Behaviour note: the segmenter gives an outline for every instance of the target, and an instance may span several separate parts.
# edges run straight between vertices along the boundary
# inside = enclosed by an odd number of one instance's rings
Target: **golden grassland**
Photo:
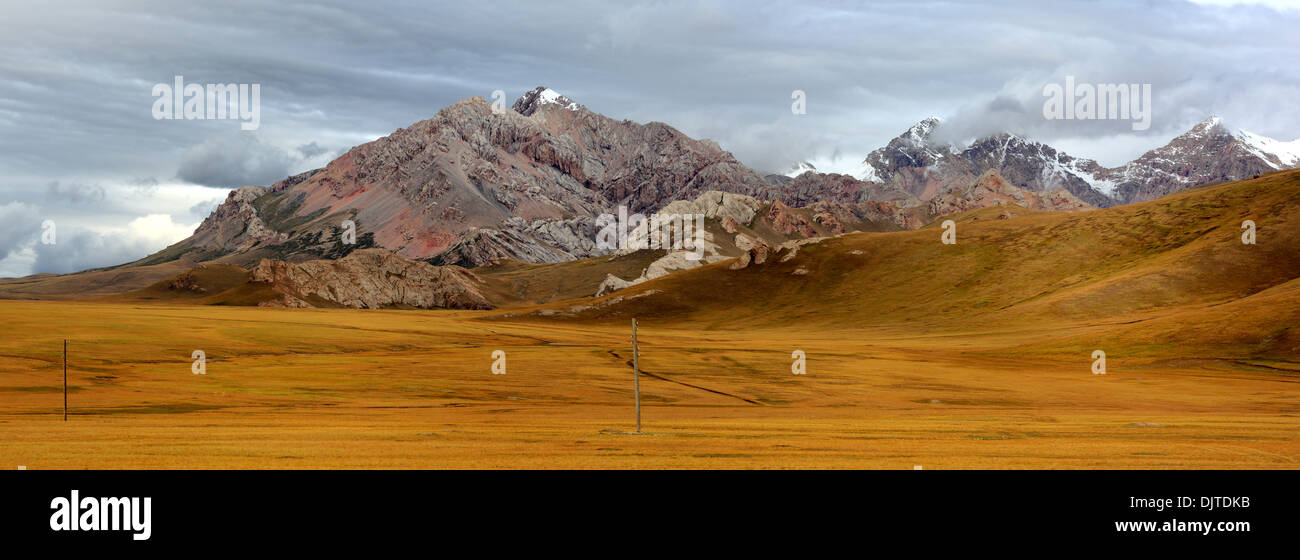
[[[707,331],[649,322],[640,329],[644,434],[634,436],[628,326],[489,321],[472,312],[306,310],[52,302],[2,302],[0,312],[11,335],[0,344],[0,465],[47,468],[867,468],[1294,468],[1300,458],[1300,399],[1294,374],[1213,361],[1177,365],[1111,353],[1106,376],[1090,374],[1091,356],[995,356],[1000,349],[1047,337],[1031,326],[972,335],[928,335],[888,329]],[[63,423],[60,354],[63,337],[70,339],[70,420]],[[190,355],[197,348],[208,354],[207,375],[192,375]],[[807,353],[807,375],[792,375],[790,353],[797,348]],[[507,374],[490,374],[491,353],[498,348],[507,353]]]
[[[1180,193],[1144,204],[1070,214],[1018,211],[1015,218],[999,221],[1000,207],[958,215],[958,244],[942,245],[937,229],[845,235],[802,247],[794,258],[731,271],[724,261],[649,281],[605,297],[542,303],[580,295],[612,267],[636,268],[641,261],[598,259],[553,265],[504,265],[482,271],[502,309],[487,311],[284,309],[207,305],[148,289],[130,297],[84,301],[0,301],[0,468],[707,468],[1292,469],[1300,456],[1300,170]],[[640,318],[644,434],[633,431],[630,322]],[[62,422],[62,340],[69,339],[70,420]],[[1242,245],[1240,224],[1248,218],[1258,223],[1258,244]],[[506,351],[507,374],[491,375],[492,351]],[[207,375],[191,374],[192,351],[207,353]],[[791,374],[792,351],[807,353],[807,375]],[[1106,351],[1107,374],[1091,374],[1094,349]]]

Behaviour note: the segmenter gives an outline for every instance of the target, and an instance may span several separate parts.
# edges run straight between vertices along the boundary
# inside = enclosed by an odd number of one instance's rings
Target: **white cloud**
[[[189,236],[198,224],[177,224],[169,214],[151,214],[133,219],[123,228],[104,231],[95,231],[72,226],[58,226],[55,244],[32,243],[28,248],[36,253],[30,273],[68,273],[88,269],[122,264],[143,258]]]

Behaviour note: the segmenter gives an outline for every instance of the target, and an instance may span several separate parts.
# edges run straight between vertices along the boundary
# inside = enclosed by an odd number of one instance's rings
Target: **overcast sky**
[[[1300,136],[1300,4],[1286,1],[960,2],[730,2],[348,2],[344,3],[119,1],[47,2],[4,2],[0,42],[0,276],[72,271],[134,260],[187,236],[233,186],[268,184],[289,174],[321,166],[351,147],[428,117],[457,100],[503,90],[512,99],[541,84],[613,118],[665,122],[694,137],[711,138],[759,171],[781,171],[808,160],[824,171],[850,171],[867,154],[924,117],[941,116],[950,135],[965,138],[1007,129],[1111,166],[1119,165],[1216,113],[1230,125],[1287,141]],[[1043,85],[1062,82],[1068,75],[1083,83],[1151,83],[1153,105],[1151,129],[1135,133],[1128,122],[1044,120]],[[154,84],[171,84],[178,74],[188,83],[260,84],[261,128],[244,132],[235,120],[154,120]],[[56,244],[39,243],[44,219],[56,223]],[[806,92],[807,114],[791,113],[793,90]]]

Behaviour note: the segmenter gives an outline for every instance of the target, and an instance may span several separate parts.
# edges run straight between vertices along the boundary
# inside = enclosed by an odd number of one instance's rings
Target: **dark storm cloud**
[[[1016,0],[982,3],[908,1],[791,3],[739,0],[727,2],[375,2],[365,3],[98,1],[29,4],[9,7],[0,25],[0,200],[31,201],[33,184],[129,184],[134,177],[174,178],[218,188],[265,183],[322,164],[350,147],[412,124],[461,99],[502,89],[512,98],[541,83],[613,118],[666,122],[692,136],[713,138],[753,168],[777,171],[804,160],[847,168],[922,117],[944,116],[946,132],[960,137],[1008,129],[1043,140],[1080,139],[1118,159],[1215,113],[1238,126],[1285,140],[1300,136],[1299,12],[1262,6],[1210,7],[1175,0],[1068,2]],[[1155,99],[1151,130],[1139,134],[1114,121],[1044,121],[1042,87],[1067,76],[1090,82],[1152,83]],[[261,84],[261,127],[243,132],[235,120],[154,120],[152,87],[180,75],[189,83]],[[150,209],[179,217],[204,196],[196,198]],[[807,114],[790,113],[794,89],[807,95]],[[49,200],[46,211],[77,211],[72,202]]]

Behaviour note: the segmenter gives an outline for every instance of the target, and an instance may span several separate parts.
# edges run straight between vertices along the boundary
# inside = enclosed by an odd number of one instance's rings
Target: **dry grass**
[[[1046,358],[988,357],[989,352],[1044,337],[1041,333],[1013,331],[978,335],[924,335],[895,330],[703,330],[655,323],[641,325],[645,435],[627,435],[633,425],[627,328],[485,321],[470,312],[303,310],[46,302],[4,302],[0,312],[13,335],[0,343],[0,464],[38,468],[899,468],[1294,468],[1300,458],[1300,399],[1293,375],[1240,364],[1209,362],[1176,367],[1112,354],[1108,376],[1090,375],[1088,356]],[[62,337],[71,338],[72,419],[62,423],[59,354]],[[790,374],[790,352],[797,347],[808,354],[808,375]],[[191,375],[189,355],[196,348],[208,353],[207,376]],[[497,348],[507,351],[508,374],[490,375],[490,353]]]

